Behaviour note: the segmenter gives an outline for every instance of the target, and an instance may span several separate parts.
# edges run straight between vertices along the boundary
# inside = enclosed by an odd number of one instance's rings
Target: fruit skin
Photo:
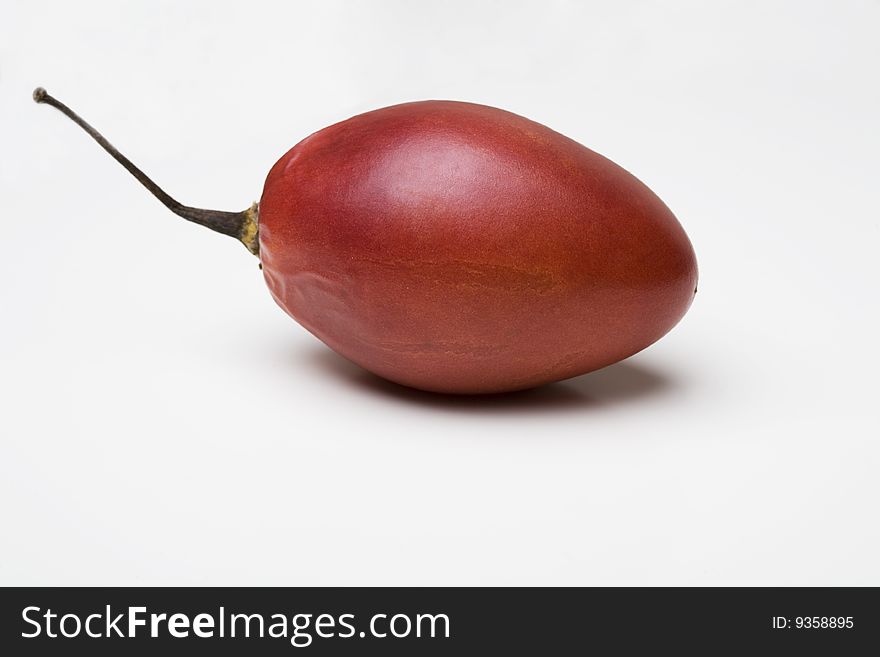
[[[697,268],[692,246],[674,215],[642,182],[609,160],[545,126],[493,107],[450,101],[424,101],[393,106],[359,115],[313,134],[286,153],[269,172],[260,203],[260,254],[266,281],[274,298],[287,313],[338,353],[378,375],[409,387],[445,393],[493,393],[528,388],[599,369],[640,351],[667,333],[687,311],[696,292]]]

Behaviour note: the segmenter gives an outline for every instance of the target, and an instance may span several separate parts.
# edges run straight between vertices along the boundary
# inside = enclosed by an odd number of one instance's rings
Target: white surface
[[[875,2],[538,2],[217,3],[4,2],[0,22],[0,197],[3,237],[0,339],[0,584],[675,584],[880,584],[878,365],[878,201],[880,6]],[[38,83],[75,108],[171,192],[189,204],[237,210],[259,197],[266,172],[282,153],[310,132],[359,112],[401,101],[429,98],[465,99],[507,108],[549,125],[621,163],[652,187],[678,215],[695,245],[701,268],[700,294],[683,324],[649,350],[605,371],[530,393],[474,401],[420,394],[377,382],[330,352],[274,306],[253,259],[236,243],[175,218],[150,197],[88,138],[53,109],[32,104],[29,93]]]

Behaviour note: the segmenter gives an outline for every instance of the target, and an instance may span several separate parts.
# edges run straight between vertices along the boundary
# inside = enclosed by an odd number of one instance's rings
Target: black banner
[[[452,588],[9,588],[0,590],[0,655],[88,654],[93,655],[278,655],[304,653],[318,655],[569,654],[599,651],[603,654],[660,653],[702,655],[737,649],[752,654],[867,654],[880,648],[880,590],[873,588],[650,588],[646,589]]]

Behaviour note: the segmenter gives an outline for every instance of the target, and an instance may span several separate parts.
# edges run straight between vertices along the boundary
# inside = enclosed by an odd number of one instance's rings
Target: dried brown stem
[[[107,139],[63,103],[47,93],[41,86],[33,91],[33,97],[36,102],[50,105],[60,111],[78,125],[171,211],[183,218],[223,234],[231,236],[241,241],[252,254],[259,255],[258,238],[258,207],[256,203],[246,210],[239,212],[228,212],[189,207],[180,203],[164,191],[140,169],[114,147]]]

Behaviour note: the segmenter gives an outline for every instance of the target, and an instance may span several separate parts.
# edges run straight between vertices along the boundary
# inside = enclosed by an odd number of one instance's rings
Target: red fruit
[[[405,385],[438,392],[483,393],[522,389],[586,373],[630,356],[665,335],[687,311],[696,290],[697,270],[691,243],[673,214],[646,186],[616,164],[544,126],[502,110],[467,103],[432,101],[393,106],[360,115],[315,133],[286,153],[269,172],[259,207],[240,213],[219,213],[180,206],[105,142],[101,144],[179,215],[241,239],[253,251],[258,251],[271,293],[284,310],[338,353],[376,374]],[[49,102],[91,129],[62,105],[44,93],[37,100]]]

